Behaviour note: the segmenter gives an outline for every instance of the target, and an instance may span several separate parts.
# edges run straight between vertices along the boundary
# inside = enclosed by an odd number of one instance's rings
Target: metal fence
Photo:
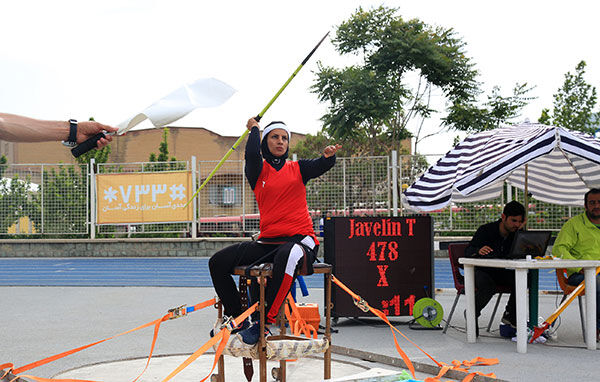
[[[181,223],[125,224],[96,225],[91,207],[90,167],[86,165],[46,164],[24,165],[0,165],[0,238],[27,235],[53,237],[97,235],[123,237],[148,236],[168,234],[178,236],[249,236],[259,230],[259,217],[254,195],[244,177],[244,161],[227,161],[199,193],[193,221]],[[322,220],[328,216],[342,216],[405,215],[413,213],[403,206],[399,195],[440,156],[409,155],[397,157],[338,158],[336,166],[320,177],[309,181],[307,185],[308,207],[317,233],[322,229]],[[480,225],[498,219],[505,203],[510,200],[524,201],[523,191],[506,186],[504,194],[495,199],[473,203],[457,203],[430,214],[434,219],[434,231],[439,234],[452,235],[472,234]],[[201,184],[216,165],[218,161],[199,161],[196,169],[191,161],[98,164],[92,167],[95,173],[126,173],[189,170],[197,172],[197,184]],[[558,231],[566,220],[583,211],[581,207],[564,207],[541,202],[530,198],[528,209],[528,228]]]
[[[309,181],[307,185],[307,199],[309,211],[316,231],[321,230],[322,220],[325,216],[389,214],[390,204],[390,173],[388,157],[366,157],[362,158],[338,158],[336,166],[320,177]],[[244,176],[244,161],[227,161],[199,194],[198,210],[199,216],[198,232],[202,234],[217,233],[251,235],[259,230],[259,220],[258,209],[253,192]],[[199,175],[198,179],[201,184],[216,165],[218,161],[200,161],[198,167]]]
[[[13,165],[0,165],[0,237],[10,235],[44,235],[48,236],[77,235],[88,235],[89,208],[88,165],[11,164]]]

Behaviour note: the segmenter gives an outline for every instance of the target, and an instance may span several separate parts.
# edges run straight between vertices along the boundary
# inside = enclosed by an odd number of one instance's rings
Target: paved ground
[[[3,314],[0,323],[0,363],[13,362],[17,367],[43,358],[105,338],[161,317],[169,308],[186,303],[195,304],[213,297],[213,288],[147,287],[0,287],[0,305]],[[488,358],[498,357],[499,365],[474,368],[485,373],[494,372],[500,380],[516,381],[597,381],[598,351],[587,350],[582,340],[577,306],[570,306],[566,311],[558,331],[558,338],[545,344],[528,345],[528,354],[516,354],[516,343],[498,336],[497,331],[486,333],[474,344],[467,343],[464,331],[464,297],[459,304],[458,312],[452,320],[453,327],[445,334],[438,330],[413,330],[407,325],[408,319],[394,319],[394,324],[407,336],[438,361],[469,360],[479,356]],[[148,328],[98,345],[28,372],[43,377],[75,375],[64,372],[72,369],[81,378],[93,380],[117,381],[104,373],[111,370],[126,380],[133,380],[140,370],[142,361],[134,365],[110,362],[147,357],[153,330]],[[149,373],[141,380],[148,381],[160,380],[171,372],[178,360],[173,355],[191,354],[208,340],[208,334],[216,315],[214,308],[208,308],[184,318],[165,322],[161,328],[154,354],[167,357],[151,361]],[[359,319],[341,318],[335,328],[339,331],[333,335],[333,344],[393,357],[398,357],[389,328],[375,319]],[[399,370],[387,365],[335,356],[334,379],[349,375],[364,367]],[[400,345],[413,361],[429,364],[434,362],[405,339],[399,338]],[[540,315],[547,316],[557,304],[557,296],[541,295],[540,300]],[[436,294],[436,299],[448,312],[455,295],[453,290]],[[209,372],[210,360],[203,359],[197,365],[192,380],[199,380]],[[323,289],[310,287],[310,295],[302,301],[321,302]],[[228,381],[240,381],[234,372],[241,369],[239,360],[233,359],[233,366],[228,367]],[[305,374],[305,367],[296,367],[294,380],[315,380]],[[307,369],[319,368],[320,362],[317,366],[306,364]],[[489,313],[489,308],[480,322],[485,322]],[[423,379],[427,375],[421,374],[416,377]]]

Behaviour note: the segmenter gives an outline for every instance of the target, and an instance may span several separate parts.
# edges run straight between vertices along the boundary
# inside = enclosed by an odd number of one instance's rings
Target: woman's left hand
[[[325,158],[328,158],[336,154],[337,151],[342,148],[342,145],[337,144],[333,145],[327,146],[324,150],[323,154]]]

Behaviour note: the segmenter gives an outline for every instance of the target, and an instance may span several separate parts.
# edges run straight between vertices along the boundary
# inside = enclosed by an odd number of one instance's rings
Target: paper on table
[[[227,84],[215,78],[202,78],[178,88],[166,96],[157,101],[140,113],[117,125],[119,128],[117,134],[121,135],[148,118],[155,127],[161,127],[173,122],[181,118],[197,108],[206,108],[219,106],[229,99],[236,91],[236,90]]]

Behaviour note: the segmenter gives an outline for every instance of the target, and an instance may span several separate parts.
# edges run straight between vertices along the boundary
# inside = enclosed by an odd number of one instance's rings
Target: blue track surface
[[[213,287],[208,270],[208,258],[201,258],[36,258],[0,258],[0,286],[149,286],[172,287]],[[449,262],[447,258],[436,258],[434,265],[435,287],[453,289],[454,285]],[[554,271],[540,270],[539,285],[539,290],[558,290]],[[323,275],[314,275],[304,278],[308,288],[323,288]]]

